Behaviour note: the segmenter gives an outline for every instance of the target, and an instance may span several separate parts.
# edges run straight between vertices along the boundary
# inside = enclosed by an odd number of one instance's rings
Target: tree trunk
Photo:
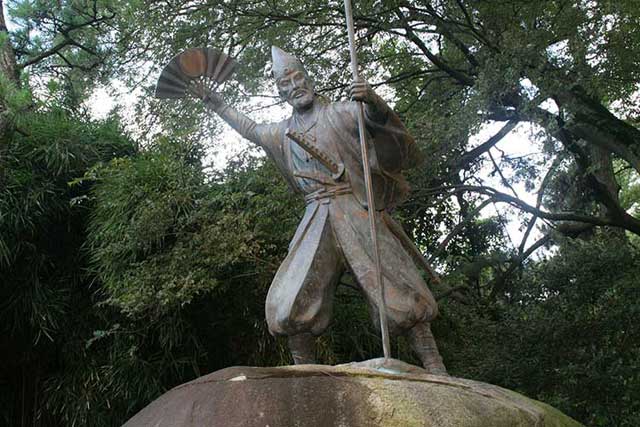
[[[3,0],[0,0],[0,40],[4,40],[4,42],[0,41],[0,76],[3,80],[0,84],[5,85],[15,85],[17,88],[19,84],[19,75],[14,51],[11,45],[5,21]],[[3,164],[6,156],[5,153],[7,145],[6,142],[11,131],[11,125],[8,108],[7,100],[0,96],[0,188],[3,184],[4,178],[4,169]],[[7,91],[2,92],[7,93]]]
[[[599,188],[596,192],[596,197],[605,216],[610,218],[614,218],[628,227],[634,228],[632,224],[628,224],[628,215],[620,205],[619,194],[621,188],[616,179],[612,159],[612,155],[606,148],[596,145],[588,146],[588,148],[593,166],[592,180],[597,180],[594,186]],[[623,228],[612,228],[609,233],[614,235],[620,239],[626,241],[626,236]]]
[[[19,75],[14,51],[11,45],[5,21],[3,0],[0,0],[0,40],[6,40],[0,43],[0,75],[6,80],[5,84],[12,84],[17,87],[19,84]],[[7,104],[5,99],[0,98],[0,141],[6,140],[7,133],[9,132],[9,121],[7,108]],[[2,155],[3,147],[0,145],[0,161],[2,161]]]
[[[557,94],[557,99],[572,113],[573,118],[566,123],[566,129],[577,137],[582,139],[591,144],[616,155],[630,164],[634,169],[640,173],[640,130],[613,115],[608,109],[595,99],[589,96],[581,86],[575,86],[569,90]]]
[[[0,0],[0,37],[6,41],[0,44],[0,73],[6,77],[15,84],[18,85],[19,79],[18,68],[16,62],[15,54],[8,37],[8,32],[5,19],[4,12],[3,0]]]

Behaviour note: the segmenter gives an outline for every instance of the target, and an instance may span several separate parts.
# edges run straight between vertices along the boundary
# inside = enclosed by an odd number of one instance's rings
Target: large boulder
[[[337,427],[382,426],[405,427],[421,426],[456,427],[557,427],[581,426],[580,424],[550,406],[497,386],[453,377],[430,375],[417,368],[411,368],[400,362],[391,366],[377,363],[343,365],[339,366],[309,365],[267,368],[249,367],[234,367],[221,370],[174,388],[150,404],[126,423],[124,427],[184,427],[188,426],[243,427]]]

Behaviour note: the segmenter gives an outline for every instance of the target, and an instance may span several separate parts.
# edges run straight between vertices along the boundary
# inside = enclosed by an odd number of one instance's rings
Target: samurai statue
[[[285,336],[295,364],[315,363],[315,339],[330,325],[336,288],[343,273],[351,271],[369,306],[374,324],[379,327],[379,307],[375,282],[375,273],[357,121],[357,101],[364,103],[365,119],[376,210],[381,211],[376,217],[388,327],[391,334],[405,334],[425,369],[431,373],[445,375],[446,371],[431,331],[430,323],[438,314],[437,304],[414,261],[419,252],[388,212],[408,195],[408,185],[401,171],[416,165],[421,157],[414,140],[396,114],[366,81],[360,80],[351,85],[351,101],[330,103],[315,93],[313,81],[297,58],[274,46],[272,50],[272,72],[280,97],[294,108],[291,117],[278,123],[259,124],[225,103],[219,94],[201,89],[196,92],[205,104],[245,138],[263,148],[292,189],[304,196],[306,207],[304,215],[290,243],[288,253],[275,275],[266,299],[266,318],[270,333],[275,336]]]

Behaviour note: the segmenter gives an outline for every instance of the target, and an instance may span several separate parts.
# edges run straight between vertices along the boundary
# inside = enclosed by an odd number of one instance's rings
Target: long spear
[[[375,201],[373,192],[371,170],[370,172],[369,156],[366,138],[364,116],[364,107],[362,102],[357,102],[358,106],[357,113],[359,135],[367,197],[367,202],[369,217],[371,239],[373,247],[375,266],[375,276],[376,286],[378,290],[378,308],[379,314],[384,356],[386,358],[390,358],[390,347],[386,311],[386,306],[384,292],[384,287],[378,242],[378,236],[376,226],[376,218],[377,212],[375,208]],[[350,0],[344,0],[345,13],[347,24],[352,74],[355,83],[360,80],[359,76],[351,4]]]

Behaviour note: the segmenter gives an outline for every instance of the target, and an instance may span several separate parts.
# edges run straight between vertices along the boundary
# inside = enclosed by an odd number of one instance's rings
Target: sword
[[[337,181],[344,173],[344,166],[342,163],[338,164],[328,155],[317,147],[315,138],[313,136],[304,134],[293,130],[288,127],[285,132],[286,136],[298,144],[302,148],[310,154],[331,172],[333,179]]]
[[[389,335],[386,312],[386,305],[384,293],[384,285],[381,266],[376,225],[376,217],[375,202],[373,193],[372,180],[369,161],[369,156],[366,138],[364,116],[364,107],[362,102],[357,102],[357,115],[359,135],[367,197],[367,205],[371,237],[374,255],[375,267],[375,280],[378,291],[378,307],[383,348],[384,358],[390,358],[390,348]],[[355,42],[354,27],[350,0],[344,0],[345,14],[347,25],[351,63],[351,68],[354,81],[360,81],[359,76]]]

